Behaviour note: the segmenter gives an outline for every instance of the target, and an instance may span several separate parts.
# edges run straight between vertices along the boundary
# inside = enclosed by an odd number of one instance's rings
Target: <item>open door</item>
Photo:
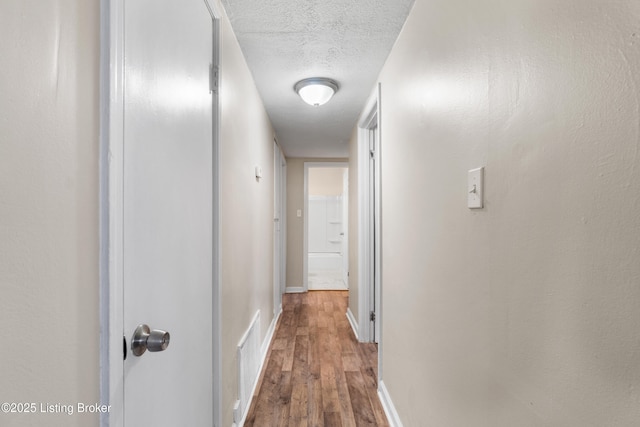
[[[348,168],[343,171],[342,211],[342,217],[343,219],[341,236],[342,240],[342,250],[343,264],[342,269],[343,277],[343,281],[346,287],[349,288],[349,170]]]
[[[213,258],[213,108],[210,74],[213,48],[212,18],[202,0],[125,1],[125,68],[124,179],[124,334],[130,351],[124,364],[124,426],[151,425],[213,425],[213,381],[212,314]],[[134,333],[140,325],[148,325],[152,334],[136,348],[147,351],[137,357]]]
[[[172,425],[211,426],[218,421],[215,371],[214,343],[217,339],[216,301],[217,177],[215,168],[217,152],[217,24],[206,0],[117,0],[111,3],[111,124],[110,201],[109,205],[111,252],[109,382],[112,411],[104,426]]]

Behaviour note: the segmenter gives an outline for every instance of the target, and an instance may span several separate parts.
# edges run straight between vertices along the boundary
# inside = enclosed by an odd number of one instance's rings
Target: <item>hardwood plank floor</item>
[[[283,311],[276,329],[263,370],[244,425],[258,427],[294,426],[307,427],[336,427],[389,426],[377,394],[377,345],[357,342],[345,315],[348,303],[348,291],[312,291],[302,294],[283,294]]]

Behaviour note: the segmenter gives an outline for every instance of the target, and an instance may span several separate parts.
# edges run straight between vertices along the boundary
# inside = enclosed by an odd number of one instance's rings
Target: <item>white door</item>
[[[349,289],[349,248],[348,244],[349,236],[348,238],[349,209],[349,182],[348,177],[349,169],[345,167],[343,174],[342,211],[342,230],[341,234],[342,242],[342,252],[343,274],[343,280],[346,288]]]
[[[274,140],[273,148],[274,158],[274,250],[274,264],[273,268],[274,272],[273,282],[274,290],[274,316],[278,314],[281,308],[282,302],[281,282],[284,272],[282,269],[282,237],[284,225],[282,210],[282,179],[281,156],[280,149]]]
[[[129,0],[124,2],[124,139],[123,218],[124,332],[129,350],[124,363],[124,426],[213,426],[212,334],[213,228],[213,119],[209,72],[213,48],[212,18],[203,0]],[[139,324],[147,324],[150,328],[168,331],[171,339],[166,350],[134,356],[131,350],[131,337]]]

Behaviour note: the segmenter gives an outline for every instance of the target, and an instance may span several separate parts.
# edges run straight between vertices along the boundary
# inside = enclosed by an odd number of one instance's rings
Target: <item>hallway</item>
[[[377,345],[357,342],[345,315],[348,303],[348,291],[312,291],[307,293],[287,294],[283,296],[283,310],[244,426],[363,426],[368,425],[389,426],[377,395]]]
[[[147,0],[0,1],[0,133],[0,322],[3,327],[0,368],[0,402],[11,404],[107,405],[110,413],[0,413],[0,426],[20,427],[240,426],[302,425],[423,427],[637,426],[640,419],[640,27],[640,1],[562,0],[537,1],[401,0],[367,1]],[[347,291],[302,293],[309,289],[305,163],[348,163]],[[160,352],[132,353],[148,343],[143,325],[171,334],[171,346]],[[302,84],[318,79],[334,97],[324,105],[304,101]],[[365,342],[381,332],[378,346],[356,343],[353,332]],[[356,57],[388,47],[375,61]],[[167,345],[164,339],[150,342],[155,350]]]

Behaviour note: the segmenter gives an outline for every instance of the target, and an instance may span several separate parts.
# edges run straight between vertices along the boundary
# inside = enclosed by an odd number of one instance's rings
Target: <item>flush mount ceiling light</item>
[[[315,77],[301,80],[295,84],[294,89],[302,99],[302,100],[308,104],[316,107],[324,104],[330,100],[339,87],[337,82],[328,78],[323,78]]]

